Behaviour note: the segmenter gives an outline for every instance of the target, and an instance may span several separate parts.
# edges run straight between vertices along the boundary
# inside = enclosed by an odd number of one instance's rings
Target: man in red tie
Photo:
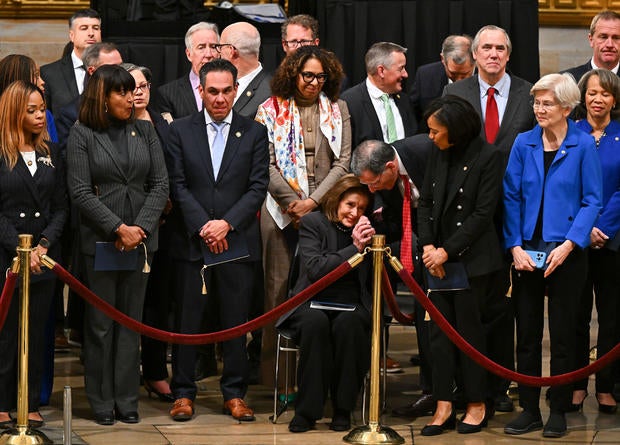
[[[530,83],[506,71],[512,49],[510,38],[505,30],[492,24],[481,28],[474,38],[472,46],[478,75],[447,85],[444,90],[444,94],[451,94],[459,96],[469,101],[479,114],[483,123],[481,134],[482,138],[500,148],[505,155],[506,162],[516,136],[520,133],[532,129],[535,123],[533,110],[530,104]],[[508,368],[514,368],[514,347],[513,320],[510,299],[505,296],[509,286],[509,265],[506,263],[505,274],[499,274],[497,293],[492,300],[483,303],[482,321],[487,327],[487,351],[490,358]],[[495,410],[508,412],[514,409],[512,400],[506,394],[509,382],[490,374],[488,382],[489,390],[488,397],[494,399]],[[496,215],[496,223],[501,227],[501,212],[498,208]]]

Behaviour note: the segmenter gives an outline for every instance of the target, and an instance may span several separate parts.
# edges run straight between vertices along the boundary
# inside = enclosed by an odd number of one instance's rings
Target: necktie
[[[387,143],[391,143],[397,139],[396,125],[394,116],[389,100],[389,95],[386,93],[380,97],[383,103],[386,115],[387,133]]]
[[[400,252],[400,260],[404,268],[410,273],[412,273],[414,269],[412,251],[412,235],[411,212],[411,191],[409,179],[406,175],[400,175],[404,190],[403,195],[402,218],[402,234]]]
[[[486,111],[485,124],[485,131],[487,142],[494,143],[499,129],[499,116],[497,104],[494,95],[496,91],[493,87],[488,88],[487,97]]]
[[[212,122],[209,124],[215,129],[216,133],[211,149],[212,162],[213,166],[214,177],[217,179],[223,156],[225,147],[225,143],[223,134],[223,130],[226,124],[225,122],[218,123]]]

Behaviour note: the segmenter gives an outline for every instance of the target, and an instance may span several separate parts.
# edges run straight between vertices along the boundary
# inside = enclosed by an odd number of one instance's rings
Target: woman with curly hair
[[[328,190],[344,175],[348,172],[351,152],[351,129],[349,112],[345,102],[338,99],[343,73],[342,66],[334,54],[315,46],[301,47],[293,54],[287,57],[277,69],[271,84],[273,96],[259,106],[256,119],[267,127],[270,153],[270,180],[267,198],[261,211],[261,233],[263,245],[263,264],[265,272],[265,310],[269,310],[286,299],[287,281],[291,260],[298,238],[297,228],[301,217],[317,208],[318,204]],[[263,336],[262,378],[273,379],[273,363],[275,339],[273,327],[265,329]]]

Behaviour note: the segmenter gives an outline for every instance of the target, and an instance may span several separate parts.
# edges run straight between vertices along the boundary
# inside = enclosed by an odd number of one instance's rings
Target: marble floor
[[[82,369],[79,359],[79,349],[56,353],[55,389],[50,405],[40,409],[47,423],[41,429],[56,444],[63,444],[63,387],[70,386],[72,391],[72,444],[106,445],[110,444],[123,445],[127,444],[162,445],[166,444],[257,445],[311,444],[315,445],[343,443],[344,434],[330,431],[328,427],[329,417],[319,421],[315,430],[301,434],[289,433],[287,427],[293,413],[289,409],[274,426],[269,419],[272,408],[272,393],[269,388],[259,385],[251,386],[246,401],[256,410],[256,422],[240,423],[221,413],[222,403],[217,377],[211,377],[199,382],[199,393],[196,403],[196,416],[190,422],[180,423],[172,421],[167,414],[170,405],[151,398],[140,388],[140,408],[141,422],[135,426],[116,422],[114,426],[100,426],[94,423],[84,393]],[[418,433],[430,418],[405,419],[391,416],[391,409],[405,404],[418,394],[418,368],[409,364],[408,359],[414,351],[414,336],[412,328],[391,327],[390,354],[404,365],[404,373],[387,375],[387,409],[381,420],[381,424],[391,427],[403,437],[406,444],[432,444],[437,445],[462,444],[468,445],[569,443],[574,444],[620,444],[620,414],[608,415],[598,413],[595,397],[591,396],[586,399],[583,412],[567,414],[569,434],[561,439],[543,439],[540,431],[518,436],[506,436],[502,427],[518,413],[498,413],[481,433],[470,435],[461,435],[451,431],[435,437],[423,437]],[[354,413],[354,424],[362,425],[360,409]],[[543,399],[541,403],[544,419],[549,413]],[[594,383],[591,379],[589,393],[594,394]]]

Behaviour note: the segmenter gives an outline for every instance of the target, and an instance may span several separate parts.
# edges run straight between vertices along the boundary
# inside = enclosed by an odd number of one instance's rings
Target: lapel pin
[[[250,97],[251,95],[252,97],[252,92],[251,91],[247,91],[246,94],[246,96]]]
[[[615,138],[615,141],[619,141],[620,139],[617,135]]]
[[[131,131],[131,136],[135,136],[135,134],[136,136],[135,131]]]
[[[561,154],[565,155],[563,154],[566,154],[566,152],[567,151],[563,150],[562,149]]]
[[[239,138],[240,136],[241,138],[241,132],[239,131],[238,130],[235,134],[235,136]]]
[[[465,171],[467,171],[468,167],[466,166],[464,166],[463,169]]]

